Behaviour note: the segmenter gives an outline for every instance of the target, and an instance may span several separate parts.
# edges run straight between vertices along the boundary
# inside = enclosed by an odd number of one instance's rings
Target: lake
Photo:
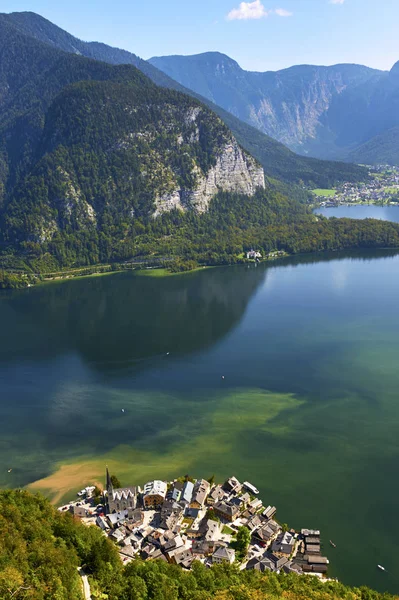
[[[151,477],[170,478],[184,474],[221,480],[233,474],[258,486],[263,501],[278,506],[277,518],[296,528],[321,528],[332,575],[349,584],[365,584],[381,590],[399,591],[399,572],[397,562],[399,475],[399,254],[384,251],[304,257],[267,264],[210,269],[163,278],[125,273],[50,284],[0,295],[0,421],[0,486],[20,486],[31,484],[59,502],[90,481],[104,481],[106,463],[125,485],[142,484]],[[386,566],[388,573],[377,571],[377,563]],[[329,538],[337,544],[336,550],[328,546]]]
[[[326,208],[322,207],[314,210],[315,214],[320,214],[326,217],[341,217],[357,219],[361,219],[370,218],[395,222],[399,222],[399,206],[357,205],[341,205],[336,207],[330,207]]]

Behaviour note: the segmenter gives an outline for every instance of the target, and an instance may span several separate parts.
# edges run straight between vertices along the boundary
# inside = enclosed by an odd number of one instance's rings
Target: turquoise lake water
[[[342,205],[337,207],[319,208],[315,209],[315,213],[320,214],[326,217],[336,217],[338,218],[343,217],[357,219],[371,218],[388,221],[399,222],[399,206],[356,205],[352,206],[346,206]]]
[[[279,519],[295,527],[321,528],[332,574],[349,584],[366,584],[378,589],[399,592],[398,548],[399,440],[399,254],[381,251],[290,259],[266,265],[209,269],[185,275],[159,278],[123,274],[51,284],[0,295],[0,422],[0,486],[23,486],[51,474],[60,463],[73,463],[92,457],[102,465],[111,458],[124,484],[144,483],[146,476],[172,477],[187,473],[198,476],[223,478],[234,474],[257,485],[265,502],[277,505]],[[379,572],[376,564],[384,565],[389,573]],[[337,544],[336,550],[328,546],[329,538]]]

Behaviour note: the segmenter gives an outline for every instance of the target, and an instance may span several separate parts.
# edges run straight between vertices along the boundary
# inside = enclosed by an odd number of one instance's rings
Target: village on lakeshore
[[[390,204],[399,206],[399,167],[384,165],[379,165],[372,168],[370,175],[371,179],[367,182],[355,184],[356,183],[343,183],[334,189],[325,189],[313,190],[314,195],[313,202],[317,201],[317,206],[322,207],[335,207],[341,205],[368,203],[379,204]]]
[[[162,560],[189,570],[196,559],[210,567],[215,564],[226,563],[235,564],[241,569],[315,575],[320,578],[326,578],[329,561],[322,555],[320,530],[304,529],[298,532],[276,521],[276,507],[264,504],[259,497],[259,491],[249,482],[240,483],[234,475],[222,484],[215,483],[213,478],[195,480],[187,476],[168,482],[157,480],[147,482],[143,488],[136,486],[123,488],[115,476],[111,477],[107,468],[105,491],[91,485],[78,493],[78,499],[60,507],[59,511],[69,511],[87,525],[97,525],[117,545],[121,559],[125,564],[136,558],[144,560]]]

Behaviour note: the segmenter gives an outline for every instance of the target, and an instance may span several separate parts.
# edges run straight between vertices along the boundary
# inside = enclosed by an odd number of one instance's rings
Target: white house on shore
[[[262,256],[260,252],[254,251],[252,248],[251,250],[247,252],[247,259],[253,259],[262,258]]]

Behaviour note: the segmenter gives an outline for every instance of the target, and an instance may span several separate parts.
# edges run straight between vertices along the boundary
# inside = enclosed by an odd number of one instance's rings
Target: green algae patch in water
[[[244,473],[248,454],[241,446],[243,440],[259,431],[273,432],[280,436],[289,426],[289,413],[303,404],[290,395],[276,394],[259,390],[231,390],[227,395],[217,394],[207,401],[207,416],[201,416],[195,407],[189,418],[182,411],[186,406],[183,398],[148,395],[125,397],[125,427],[129,428],[129,424],[145,411],[150,418],[155,406],[172,407],[178,423],[171,422],[169,427],[159,429],[152,438],[128,445],[118,446],[109,452],[98,457],[79,457],[71,462],[59,462],[54,473],[29,485],[30,490],[40,491],[57,504],[72,498],[77,491],[89,484],[100,484],[104,480],[105,464],[117,475],[124,485],[142,485],[151,478],[171,479],[189,473],[197,477],[209,477],[215,473],[222,481],[238,469]],[[284,428],[276,418],[283,413],[287,413]],[[120,418],[118,413],[118,418],[110,422],[111,429]],[[121,397],[113,409],[120,409]],[[232,457],[226,466],[225,456]]]

